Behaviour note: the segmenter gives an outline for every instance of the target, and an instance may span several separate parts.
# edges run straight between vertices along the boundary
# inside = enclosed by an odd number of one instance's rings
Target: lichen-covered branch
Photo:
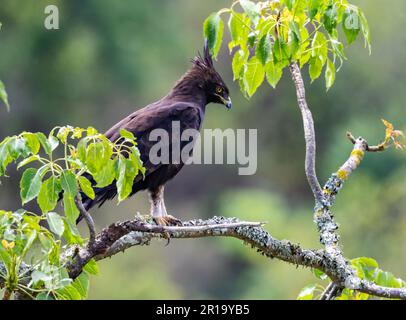
[[[347,265],[343,266],[338,257],[330,254],[325,250],[305,249],[298,245],[286,240],[279,240],[274,238],[262,227],[262,223],[256,222],[244,222],[234,218],[214,217],[207,220],[191,220],[178,227],[165,227],[147,223],[139,219],[115,223],[104,229],[96,238],[95,247],[80,248],[75,253],[71,252],[73,259],[68,259],[68,268],[70,276],[74,278],[78,276],[88,261],[93,258],[97,260],[105,259],[134,246],[147,245],[154,239],[183,239],[213,237],[232,237],[241,240],[255,249],[261,254],[272,259],[278,259],[290,263],[320,270],[327,274],[339,288],[347,288],[364,292],[377,291],[374,295],[378,296],[396,298],[406,298],[406,288],[402,289],[383,288],[362,280],[352,273],[352,269]]]
[[[351,173],[357,169],[367,151],[372,152],[376,152],[385,150],[385,143],[375,146],[369,146],[366,140],[362,138],[355,139],[350,133],[346,133],[348,137],[354,145],[354,147],[347,161],[329,179],[323,189],[321,189],[316,172],[316,141],[313,117],[306,101],[304,83],[299,66],[295,63],[290,64],[290,70],[296,89],[297,98],[302,117],[304,128],[306,147],[305,172],[311,189],[315,198],[316,202],[314,213],[314,218],[320,237],[320,242],[325,246],[324,257],[325,261],[335,261],[334,269],[337,276],[333,276],[324,270],[333,281],[322,295],[322,299],[334,299],[343,288],[347,288],[372,294],[378,296],[404,298],[406,288],[396,290],[392,288],[383,288],[360,279],[343,254],[339,244],[339,235],[337,232],[338,226],[335,222],[331,210],[336,196]]]
[[[241,240],[246,244],[257,250],[261,254],[272,259],[278,259],[292,264],[320,270],[327,274],[338,288],[347,288],[381,297],[406,299],[406,288],[385,288],[360,279],[348,270],[353,270],[347,265],[343,266],[337,256],[329,254],[326,250],[306,249],[289,241],[276,239],[262,227],[263,223],[241,221],[236,218],[213,217],[207,220],[193,220],[184,222],[183,226],[175,227],[165,227],[147,223],[143,220],[137,219],[115,223],[103,229],[95,238],[95,245],[75,248],[65,253],[64,258],[71,278],[75,278],[80,275],[85,265],[92,259],[101,260],[114,255],[131,247],[141,245],[149,245],[153,239],[185,239],[211,237],[231,237]],[[24,265],[24,272],[27,273],[28,266]],[[0,271],[5,269],[0,262]],[[330,298],[335,291],[329,293]],[[0,278],[0,288],[3,282]]]

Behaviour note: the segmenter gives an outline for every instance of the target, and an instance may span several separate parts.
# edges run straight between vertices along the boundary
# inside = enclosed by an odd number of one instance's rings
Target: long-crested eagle
[[[116,141],[120,136],[120,130],[124,129],[134,134],[136,138],[142,161],[146,170],[144,179],[140,174],[134,181],[131,196],[142,190],[148,190],[151,204],[151,214],[156,223],[162,225],[180,224],[179,220],[167,213],[164,202],[164,187],[166,182],[176,176],[184,165],[184,161],[171,161],[166,164],[162,163],[154,164],[149,158],[150,150],[157,141],[150,141],[150,133],[155,129],[162,129],[169,133],[169,154],[174,143],[180,143],[182,149],[182,141],[178,142],[172,141],[172,124],[175,120],[179,123],[180,135],[184,130],[191,129],[200,130],[205,114],[206,105],[210,103],[220,103],[230,109],[232,105],[228,89],[221,77],[214,67],[212,58],[206,43],[203,56],[199,55],[192,60],[193,65],[176,83],[171,91],[162,99],[134,112],[116,124],[104,134],[112,141]],[[97,204],[101,205],[107,200],[113,199],[117,194],[116,182],[104,188],[95,188],[95,196],[93,200],[82,194],[82,201],[87,211]],[[83,218],[79,217],[78,222]]]

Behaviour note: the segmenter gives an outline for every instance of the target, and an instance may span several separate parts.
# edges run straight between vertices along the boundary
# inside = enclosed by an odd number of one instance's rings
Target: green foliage
[[[98,268],[95,261],[90,261],[80,276],[73,281],[69,277],[65,268],[64,261],[60,261],[61,252],[65,252],[73,245],[82,245],[84,241],[75,226],[79,213],[75,200],[81,197],[81,192],[90,198],[95,196],[94,187],[86,175],[92,175],[98,184],[116,181],[119,192],[119,201],[124,200],[130,193],[133,182],[140,172],[144,174],[144,170],[134,135],[122,129],[120,138],[113,143],[93,128],[84,129],[66,126],[54,128],[49,134],[24,132],[19,135],[5,138],[0,144],[0,176],[4,176],[7,168],[12,162],[16,163],[18,169],[31,165],[23,173],[20,182],[20,194],[23,205],[36,199],[41,211],[38,215],[22,210],[14,212],[0,211],[0,260],[4,265],[6,272],[0,275],[5,281],[7,288],[12,291],[19,290],[31,295],[35,294],[37,299],[86,299],[89,283],[88,274],[98,274]],[[53,212],[63,191],[63,199],[64,215]],[[29,282],[25,280],[27,276],[20,272],[24,262],[30,265],[29,274],[31,278]],[[49,230],[42,225],[43,220],[47,222]],[[64,155],[59,156],[59,145]],[[26,259],[28,252],[30,259]]]
[[[207,36],[207,39],[208,45],[212,52],[215,57],[217,57],[221,44],[223,35],[224,25],[224,24],[218,13],[214,13],[211,15],[205,20],[204,25],[204,32]]]
[[[248,0],[238,0],[233,2],[232,7],[222,9],[217,13],[211,14],[206,20],[203,27],[204,35],[213,54],[217,57],[223,37],[223,25],[222,14],[230,14],[228,26],[231,37],[231,41],[228,45],[230,53],[234,52],[233,65],[234,80],[239,80],[240,86],[244,95],[251,97],[262,83],[265,76],[272,87],[276,86],[282,74],[283,69],[293,62],[300,63],[301,69],[308,63],[310,76],[312,81],[319,79],[324,67],[327,91],[334,84],[336,72],[346,58],[344,52],[344,46],[339,37],[339,28],[343,30],[349,44],[353,43],[361,31],[364,37],[366,46],[370,49],[370,33],[367,21],[361,9],[349,3],[345,0],[299,0],[263,1],[255,2]]]
[[[391,288],[397,288],[406,287],[406,282],[390,273],[380,269],[378,263],[374,259],[365,257],[359,257],[351,260],[351,265],[355,270],[359,278],[376,283],[378,285]],[[323,286],[315,284],[309,284],[301,290],[298,296],[298,300],[307,300],[318,299],[325,289]],[[364,300],[373,299],[374,297],[367,294],[348,289],[344,289],[341,295],[336,299],[341,300]],[[313,272],[317,278],[324,280],[328,278],[324,273],[318,270],[314,270]]]

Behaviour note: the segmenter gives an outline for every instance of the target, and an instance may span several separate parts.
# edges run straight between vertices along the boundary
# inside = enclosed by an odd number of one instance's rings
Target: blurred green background
[[[0,138],[26,130],[47,132],[56,125],[93,126],[103,131],[134,110],[162,97],[190,65],[190,59],[203,47],[202,24],[208,14],[232,3],[225,0],[145,0],[141,1],[75,0],[64,1],[0,0],[0,20],[3,24],[0,34],[0,77],[6,84],[12,108],[11,114],[0,109]],[[237,85],[232,82],[231,59],[224,44],[216,66],[230,87],[235,109],[229,112],[217,105],[209,106],[204,128],[258,128],[258,172],[252,176],[237,176],[237,165],[188,166],[168,185],[166,195],[167,206],[172,214],[183,219],[224,215],[255,221],[268,221],[267,229],[276,237],[289,239],[307,247],[320,247],[312,216],[313,201],[307,186],[303,170],[304,146],[302,125],[290,76],[286,74],[276,90],[265,84],[250,102],[244,99]],[[236,239],[173,240],[167,248],[164,242],[156,242],[149,247],[135,248],[100,263],[101,275],[92,278],[90,298],[114,299],[203,298],[226,299],[295,299],[302,286],[317,281],[309,270],[266,259]],[[323,79],[310,84],[306,75],[309,104],[314,113],[318,140],[318,172],[322,182],[345,160],[352,148],[345,137],[346,129],[365,137],[371,142],[378,142],[385,134],[380,118],[392,121],[398,129],[405,129],[406,33],[402,31],[406,20],[406,1],[394,0],[388,6],[377,0],[352,0],[363,8],[369,20],[373,38],[373,53],[370,57],[361,40],[346,51],[349,59],[338,74],[336,85],[326,94]],[[354,174],[338,198],[335,211],[347,257],[369,256],[377,259],[381,267],[405,279],[406,223],[406,154],[391,150],[383,154],[369,154],[358,171]],[[93,212],[98,228],[120,219],[131,218],[136,212],[149,213],[146,194],[140,194],[117,207],[114,201]],[[19,175],[12,170],[12,177],[0,186],[0,208],[14,210],[19,206],[18,185]],[[50,32],[44,28],[44,7],[49,4],[57,4],[60,12],[60,30]]]

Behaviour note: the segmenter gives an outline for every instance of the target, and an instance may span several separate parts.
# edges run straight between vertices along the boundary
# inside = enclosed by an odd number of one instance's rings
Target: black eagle
[[[150,141],[150,133],[155,129],[162,129],[169,133],[168,149],[170,155],[174,143],[180,143],[181,150],[185,142],[172,141],[172,125],[175,121],[179,123],[180,135],[184,130],[191,129],[200,130],[205,114],[206,105],[210,103],[220,103],[230,109],[232,105],[228,89],[218,72],[214,68],[212,57],[206,43],[203,56],[199,55],[192,60],[193,65],[176,83],[172,90],[160,100],[134,112],[116,124],[104,134],[113,142],[120,138],[120,129],[124,129],[134,134],[137,139],[138,147],[146,170],[144,180],[141,175],[136,178],[133,185],[131,196],[142,190],[148,190],[151,204],[151,214],[157,224],[164,225],[179,224],[180,221],[167,213],[164,202],[164,187],[166,182],[174,177],[183,167],[185,161],[171,161],[165,164],[161,163],[155,165],[149,158],[150,149],[157,141]],[[97,205],[101,206],[106,200],[113,199],[117,194],[116,185],[114,181],[111,185],[103,188],[95,188],[95,196],[93,200],[82,194],[82,200],[86,211]],[[79,217],[78,222],[83,218]]]

